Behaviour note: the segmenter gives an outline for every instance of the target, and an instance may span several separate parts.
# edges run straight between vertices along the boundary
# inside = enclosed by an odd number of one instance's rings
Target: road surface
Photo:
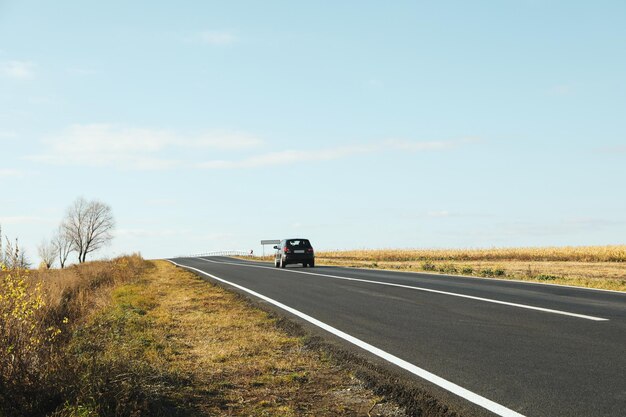
[[[273,306],[296,320],[303,321],[365,355],[399,369],[437,392],[444,392],[458,404],[452,407],[470,415],[533,416],[626,416],[626,293],[489,279],[331,267],[304,268],[294,265],[280,270],[267,263],[247,261],[224,257],[178,258],[171,260],[208,279],[236,289]]]

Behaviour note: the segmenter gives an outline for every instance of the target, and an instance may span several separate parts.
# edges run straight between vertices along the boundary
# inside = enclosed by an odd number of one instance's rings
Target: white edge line
[[[609,319],[564,311],[515,303],[480,297],[473,296],[462,294],[437,290],[414,286],[377,281],[355,278],[324,274],[300,271],[279,269],[280,271],[327,277],[335,279],[368,283],[376,285],[380,285],[389,286],[439,294],[475,300],[485,302],[538,311],[548,313],[567,316],[594,321],[609,321]],[[267,269],[275,269],[271,267],[233,262],[223,262],[210,260],[199,257],[200,258],[192,258],[212,263],[235,265],[240,266]]]
[[[500,416],[507,417],[524,417],[523,415],[516,412],[436,375],[429,372],[393,355],[312,317],[295,309],[254,291],[239,285],[220,278],[196,268],[179,264],[171,260],[168,261],[174,265],[197,272],[211,278],[237,288],[274,305],[339,337],[391,363],[452,393],[486,409]]]

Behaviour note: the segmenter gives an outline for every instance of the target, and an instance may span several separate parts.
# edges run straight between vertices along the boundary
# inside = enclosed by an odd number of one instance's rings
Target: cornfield
[[[398,262],[425,261],[523,261],[600,262],[626,262],[626,245],[609,245],[607,246],[580,246],[558,247],[531,247],[509,248],[471,249],[382,249],[376,250],[372,249],[341,251],[323,251],[316,254],[319,258],[330,260],[343,260],[381,262],[387,261]]]

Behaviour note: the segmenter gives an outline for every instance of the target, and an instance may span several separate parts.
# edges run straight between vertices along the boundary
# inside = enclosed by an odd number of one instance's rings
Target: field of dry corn
[[[334,265],[350,267],[387,269],[403,271],[452,274],[509,279],[514,279],[626,291],[626,244],[606,246],[555,247],[470,249],[370,249],[343,251],[324,251],[316,253],[316,262],[321,265]]]

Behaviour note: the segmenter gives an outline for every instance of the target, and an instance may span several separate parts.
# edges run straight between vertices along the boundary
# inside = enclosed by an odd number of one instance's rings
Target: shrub
[[[443,273],[453,274],[458,272],[456,267],[454,264],[448,263],[439,267],[439,271]]]
[[[7,270],[3,266],[0,275],[0,406],[8,415],[35,414],[39,411],[37,405],[50,400],[50,394],[46,387],[47,381],[53,377],[56,366],[54,354],[55,340],[61,331],[57,326],[46,324],[45,310],[46,304],[43,296],[41,283],[33,284],[29,279],[28,272],[21,269]],[[31,399],[38,398],[37,402]]]
[[[464,266],[461,271],[464,274],[470,275],[474,273],[474,269],[472,267],[468,266]]]
[[[421,265],[422,270],[429,271],[435,271],[436,269],[436,268],[435,264],[429,261],[424,261]]]
[[[22,269],[0,270],[0,416],[38,416],[50,413],[66,402],[71,402],[76,391],[69,389],[70,385],[85,382],[84,374],[74,372],[78,362],[71,352],[67,350],[67,346],[75,336],[74,332],[94,312],[110,304],[110,294],[114,286],[139,276],[148,265],[138,254],[115,259],[111,261],[92,262],[61,270],[29,271]],[[86,415],[82,409],[74,409],[74,415]]]
[[[543,281],[550,281],[558,279],[559,277],[554,275],[544,274],[539,274],[534,277],[535,279]]]
[[[506,271],[502,268],[496,268],[494,271],[494,276],[504,276],[506,275]]]
[[[490,268],[487,268],[480,270],[480,275],[484,277],[493,277],[494,275],[494,271]]]

